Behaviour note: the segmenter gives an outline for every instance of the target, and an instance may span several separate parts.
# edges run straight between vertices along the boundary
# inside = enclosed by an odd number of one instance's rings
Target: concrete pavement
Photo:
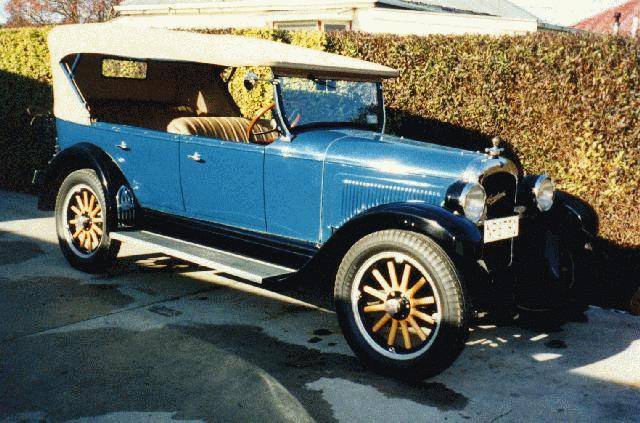
[[[517,327],[476,326],[472,330],[466,350],[449,371],[417,385],[408,385],[366,371],[352,354],[342,337],[331,307],[330,293],[312,285],[291,289],[269,290],[141,248],[123,245],[118,266],[107,275],[91,276],[69,268],[58,249],[52,214],[37,212],[33,196],[0,191],[0,421],[29,421],[357,421],[640,421],[640,319],[620,312],[593,308],[587,312],[588,322],[566,324],[556,332],[538,332]]]

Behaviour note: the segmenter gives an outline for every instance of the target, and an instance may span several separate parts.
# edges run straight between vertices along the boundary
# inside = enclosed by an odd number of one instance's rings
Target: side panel
[[[117,164],[130,184],[141,206],[167,212],[182,213],[184,209],[180,184],[178,156],[179,150],[179,144],[176,136],[160,132],[125,126],[102,123],[95,123],[90,126],[86,126],[59,120],[57,124],[59,146],[63,149],[82,142],[86,142],[96,145],[108,154]]]
[[[237,143],[210,138],[186,136],[180,137],[180,149],[179,160],[186,212],[189,217],[210,221],[230,226],[257,231],[264,231],[266,227],[265,222],[263,175],[265,145]],[[196,153],[200,156],[200,160],[192,160]]]
[[[323,165],[326,148],[339,134],[329,131],[302,134],[292,142],[276,141],[266,149],[265,166],[265,202],[268,232],[280,236],[316,243],[320,241],[321,200]]]

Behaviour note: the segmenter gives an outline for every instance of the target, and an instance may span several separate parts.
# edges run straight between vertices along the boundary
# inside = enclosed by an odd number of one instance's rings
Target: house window
[[[323,21],[322,24],[324,32],[341,31],[345,31],[350,29],[350,22],[346,21]]]
[[[273,25],[275,29],[288,30],[292,31],[295,30],[313,30],[320,29],[327,32],[336,31],[342,31],[349,30],[351,26],[351,21],[282,21],[280,22],[274,22]]]
[[[274,22],[273,24],[275,29],[287,30],[291,31],[296,30],[312,30],[319,29],[319,25],[318,21],[287,21],[285,22]]]
[[[102,76],[109,78],[116,78],[135,79],[144,80],[147,76],[147,63],[143,61],[122,59],[102,59]]]

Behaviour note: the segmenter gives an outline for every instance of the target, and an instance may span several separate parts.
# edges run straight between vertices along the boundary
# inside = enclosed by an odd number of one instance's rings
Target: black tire
[[[453,262],[439,245],[423,234],[400,230],[385,230],[367,235],[354,244],[344,257],[337,272],[334,293],[338,319],[346,340],[365,365],[377,371],[402,379],[414,380],[436,375],[448,367],[461,353],[468,335],[468,312],[462,280]],[[403,277],[407,266],[419,271],[428,283],[423,283],[420,292],[430,292],[432,296],[425,298],[414,298],[418,291],[410,295],[398,295],[402,290],[402,282],[389,290],[381,286],[387,300],[378,299],[378,306],[390,304],[389,298],[397,301],[390,307],[397,312],[392,316],[388,308],[380,312],[385,314],[369,329],[366,323],[378,319],[381,315],[370,317],[363,307],[370,308],[372,297],[363,295],[362,290],[370,289],[363,281],[376,279],[374,270],[368,278],[369,269],[377,269],[378,257],[387,264],[389,280],[399,282],[398,273]],[[418,336],[416,348],[412,345],[416,340],[417,330],[409,320],[416,310],[428,315],[434,310],[434,306],[436,311],[430,317],[439,317],[431,326],[418,318],[420,323],[428,326],[419,328],[429,336],[425,340]],[[388,347],[391,330],[401,324],[406,321],[392,348]],[[386,327],[375,328],[384,318],[390,322],[386,339],[382,332]],[[413,301],[422,301],[432,297],[430,306],[416,306]],[[415,273],[411,270],[409,280],[413,280],[413,286],[417,285]],[[406,335],[412,348],[406,348]],[[401,346],[397,346],[397,339],[402,337]],[[393,262],[393,277],[391,266],[389,261]],[[399,264],[401,272],[396,269]]]
[[[115,262],[120,246],[120,242],[110,239],[109,234],[110,229],[106,197],[103,187],[94,170],[90,169],[83,169],[72,172],[65,178],[61,185],[56,198],[55,216],[58,241],[63,254],[69,263],[75,268],[88,273],[101,273],[108,269]],[[92,202],[92,210],[98,210],[96,216],[91,218],[88,208],[83,214],[85,221],[89,219],[87,231],[81,230],[90,241],[91,246],[86,248],[73,234],[76,230],[81,231],[77,223],[70,223],[77,220],[75,212],[71,210],[74,206],[76,211],[81,207],[75,200],[76,195],[84,199],[85,192],[95,197]]]

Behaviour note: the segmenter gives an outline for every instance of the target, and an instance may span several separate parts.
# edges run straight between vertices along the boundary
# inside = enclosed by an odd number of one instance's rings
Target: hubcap
[[[80,256],[87,257],[93,255],[99,246],[103,236],[104,225],[102,208],[97,197],[90,187],[86,185],[76,185],[67,195],[64,206],[65,213],[66,233],[66,238],[69,245],[76,254]]]
[[[405,254],[397,252],[384,252],[376,255],[367,260],[357,272],[352,289],[352,305],[357,325],[366,341],[376,350],[386,356],[396,359],[411,359],[425,352],[431,346],[437,335],[440,325],[440,298],[431,277],[417,261]]]

